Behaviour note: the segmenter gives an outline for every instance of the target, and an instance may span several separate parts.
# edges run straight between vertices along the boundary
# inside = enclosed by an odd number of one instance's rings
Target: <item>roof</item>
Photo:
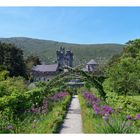
[[[44,72],[53,72],[57,71],[58,67],[58,64],[51,64],[49,65],[37,65],[32,68],[33,71]]]
[[[98,63],[94,60],[92,59],[87,63],[88,65],[92,64],[96,64]]]

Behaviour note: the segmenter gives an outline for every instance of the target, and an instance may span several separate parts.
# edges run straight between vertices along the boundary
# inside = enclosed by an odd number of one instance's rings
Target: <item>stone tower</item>
[[[56,55],[57,53],[57,61],[60,69],[61,68],[64,66],[68,66],[72,67],[73,65],[73,55],[72,51],[69,51],[69,50],[65,52],[65,48],[61,47],[60,46],[60,50],[57,50]]]
[[[64,66],[65,58],[65,49],[62,47],[61,46],[59,51],[58,49],[56,53],[57,53],[57,61],[60,68],[62,68]]]
[[[66,51],[65,58],[65,65],[68,66],[72,67],[73,65],[73,55],[72,51],[68,51],[70,50]]]

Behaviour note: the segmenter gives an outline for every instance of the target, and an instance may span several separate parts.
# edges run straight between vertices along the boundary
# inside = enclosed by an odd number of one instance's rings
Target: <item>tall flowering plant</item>
[[[102,116],[109,115],[113,112],[113,109],[110,107],[106,105],[103,105],[103,101],[99,98],[95,97],[96,96],[89,92],[84,92],[83,95],[84,98],[87,102],[93,109],[96,115],[97,114]]]
[[[57,93],[54,95],[48,98],[51,99],[53,101],[58,101],[62,99],[69,94],[66,92],[60,92],[58,93]]]
[[[89,92],[84,92],[83,95],[84,98],[90,107],[92,107],[92,108],[94,112],[97,116],[102,118],[105,125],[101,128],[104,132],[109,133],[129,133],[135,130],[131,130],[135,127],[137,121],[140,120],[140,114],[138,114],[135,116],[134,117],[130,116],[123,116],[121,113],[120,109],[118,109],[116,110],[111,107],[107,105],[99,98],[95,97],[95,95]],[[136,125],[139,127],[140,127],[140,126]]]
[[[41,114],[39,113],[43,114],[47,114],[49,110],[49,108],[51,104],[51,102],[52,102],[56,101],[55,102],[59,101],[64,98],[64,97],[68,95],[68,93],[66,92],[61,92],[57,93],[54,95],[44,99],[42,105],[38,107],[32,106],[33,107],[29,110],[27,111],[35,114]]]

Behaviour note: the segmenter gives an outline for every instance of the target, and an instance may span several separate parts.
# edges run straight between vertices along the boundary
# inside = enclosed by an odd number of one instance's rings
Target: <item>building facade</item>
[[[64,67],[68,66],[71,67],[73,66],[73,55],[72,51],[67,50],[66,52],[64,47],[63,49],[61,46],[60,50],[58,50],[56,51],[57,59],[57,63],[48,65],[39,65],[33,66],[32,71],[33,81],[43,81],[47,82],[48,81],[63,71],[64,71]]]
[[[92,59],[91,59],[82,70],[86,72],[93,72],[93,73],[97,71],[98,65],[96,61]]]

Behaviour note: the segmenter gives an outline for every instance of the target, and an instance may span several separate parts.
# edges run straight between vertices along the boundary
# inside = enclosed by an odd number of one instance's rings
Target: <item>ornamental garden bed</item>
[[[79,97],[81,108],[82,122],[83,120],[83,127],[84,133],[105,133],[103,134],[112,133],[140,133],[140,114],[135,114],[131,115],[125,114],[125,111],[123,111],[123,108],[113,108],[110,106],[104,101],[98,97],[98,99],[93,93],[86,91],[84,92],[79,93]]]

